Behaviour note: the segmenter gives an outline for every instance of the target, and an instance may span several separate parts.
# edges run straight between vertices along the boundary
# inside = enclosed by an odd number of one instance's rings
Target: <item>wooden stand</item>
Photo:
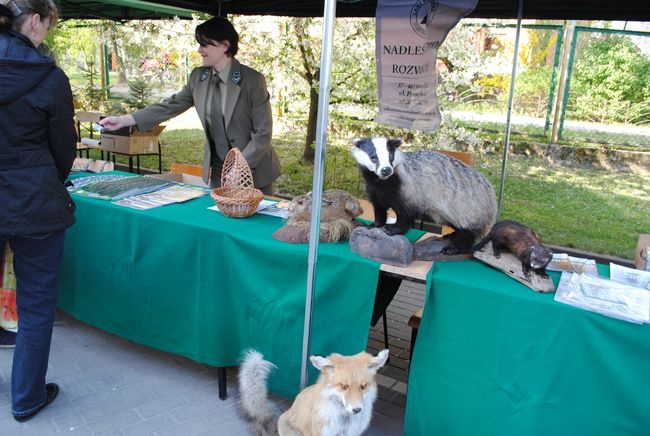
[[[650,264],[650,250],[646,249],[650,246],[650,234],[641,234],[639,238],[637,247],[636,251],[635,266],[638,269],[647,271],[650,270],[645,264]],[[649,250],[644,254],[644,250]],[[649,258],[643,258],[644,255]]]
[[[544,278],[533,272],[530,275],[530,279],[526,278],[522,269],[521,262],[513,255],[507,252],[501,253],[500,257],[496,258],[493,253],[491,241],[480,250],[474,253],[474,257],[491,266],[501,271],[528,287],[537,292],[541,292],[546,293],[555,291],[555,287],[553,281],[548,277]]]

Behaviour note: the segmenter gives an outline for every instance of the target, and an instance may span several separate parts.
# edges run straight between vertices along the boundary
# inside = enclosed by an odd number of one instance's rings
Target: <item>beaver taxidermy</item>
[[[331,189],[323,192],[322,199],[320,222],[320,242],[333,242],[349,239],[353,229],[361,224],[353,219],[362,213],[361,205],[357,199],[345,191],[337,189]],[[292,243],[307,243],[309,239],[309,232],[311,220],[312,194],[297,195],[288,205],[288,218],[285,225],[273,233],[272,237],[277,240]]]

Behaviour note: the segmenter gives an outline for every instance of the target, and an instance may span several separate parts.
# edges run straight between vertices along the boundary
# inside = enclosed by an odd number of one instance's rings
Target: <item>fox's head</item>
[[[367,407],[371,408],[377,393],[375,378],[376,372],[385,364],[390,350],[384,349],[375,356],[362,352],[353,356],[345,356],[335,353],[327,357],[315,356],[310,357],[312,364],[321,371],[321,381],[325,383],[325,395],[330,398],[338,399],[348,413],[357,414]]]

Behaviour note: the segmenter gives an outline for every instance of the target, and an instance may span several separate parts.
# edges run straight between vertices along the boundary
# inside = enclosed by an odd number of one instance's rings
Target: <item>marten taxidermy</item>
[[[491,242],[493,251],[495,257],[499,258],[501,253],[505,251],[513,254],[522,263],[522,270],[526,278],[530,278],[531,271],[542,277],[547,277],[545,269],[552,259],[552,252],[542,244],[537,235],[528,227],[515,221],[509,220],[505,220],[496,223],[485,238],[473,247],[474,251],[480,250],[486,243]]]

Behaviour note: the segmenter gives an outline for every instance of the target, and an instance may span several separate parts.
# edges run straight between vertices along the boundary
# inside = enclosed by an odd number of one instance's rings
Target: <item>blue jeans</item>
[[[12,412],[15,416],[27,415],[41,406],[46,400],[45,378],[48,365],[50,348],[58,294],[58,282],[63,253],[65,229],[45,234],[24,236],[9,236],[0,234],[0,246],[4,246],[4,241],[8,240],[14,253],[14,271],[16,278],[16,299],[18,315],[18,331],[13,359],[11,386]]]

